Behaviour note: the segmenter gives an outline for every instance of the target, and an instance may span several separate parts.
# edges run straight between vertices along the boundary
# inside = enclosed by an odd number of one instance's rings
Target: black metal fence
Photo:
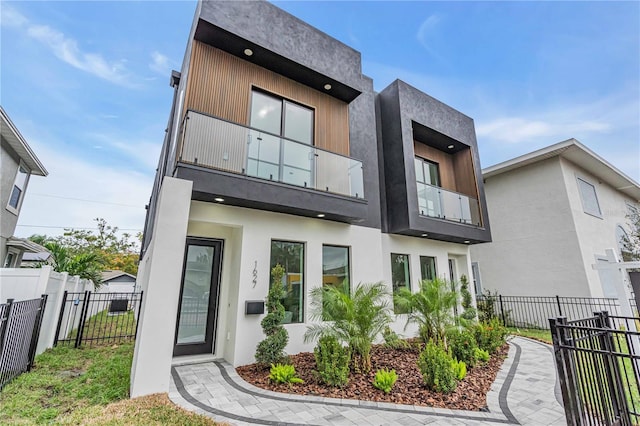
[[[640,325],[640,317],[631,317],[609,316],[608,312],[598,312],[587,318],[571,321],[563,317],[549,319],[558,374],[564,403],[567,425],[617,425],[630,426],[640,424],[640,334],[637,330]]]
[[[78,347],[84,345],[120,343],[135,340],[142,302],[143,292],[135,293],[93,293],[88,290],[83,293],[64,292],[54,340],[54,346],[63,345]]]
[[[0,390],[10,381],[22,373],[30,370],[33,362],[38,341],[41,323],[48,296],[43,294],[41,298],[16,302],[9,298],[6,304],[0,304]]]
[[[617,316],[620,312],[618,299],[608,298],[569,297],[553,296],[547,297],[529,296],[482,295],[477,297],[476,302],[480,319],[488,319],[495,317],[501,319],[504,325],[508,327],[535,329],[549,329],[549,318],[565,317],[569,320],[575,320],[591,316],[593,312],[602,311],[607,311]]]

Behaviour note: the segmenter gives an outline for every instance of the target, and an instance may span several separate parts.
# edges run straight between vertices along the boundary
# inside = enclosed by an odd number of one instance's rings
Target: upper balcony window
[[[252,93],[250,126],[257,129],[310,145],[313,145],[314,114],[313,110],[287,100],[274,97],[255,90]]]
[[[416,178],[418,182],[425,184],[429,184],[435,186],[440,187],[439,167],[437,163],[431,162],[423,159],[419,157],[416,157],[415,160]]]

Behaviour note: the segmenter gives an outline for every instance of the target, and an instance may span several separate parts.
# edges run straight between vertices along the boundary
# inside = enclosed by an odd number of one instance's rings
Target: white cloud
[[[134,159],[147,170],[152,171],[156,169],[160,152],[161,144],[142,140],[136,140],[129,137],[126,138],[108,134],[96,133],[92,133],[86,136],[94,142],[94,148],[98,147],[108,149],[115,149],[125,154],[129,158]]]
[[[477,137],[485,137],[497,141],[511,143],[525,143],[537,138],[554,139],[566,139],[578,134],[582,134],[586,132],[607,132],[610,128],[610,124],[596,121],[565,122],[561,119],[557,121],[536,120],[532,120],[519,117],[499,117],[486,122],[481,122],[476,128]]]
[[[45,233],[51,235],[58,235],[64,232],[63,227],[88,228],[96,228],[93,219],[100,217],[105,218],[109,224],[132,233],[143,229],[146,212],[144,206],[148,202],[154,177],[129,170],[102,166],[74,157],[72,153],[60,153],[50,149],[45,145],[31,140],[30,144],[50,173],[47,177],[32,176],[29,182],[16,231],[17,236],[25,237],[35,233]],[[37,225],[27,227],[23,225]]]
[[[423,21],[418,29],[416,36],[419,43],[435,58],[441,60],[442,58],[436,49],[435,45],[439,36],[437,30],[440,23],[443,19],[439,14],[432,14]]]
[[[163,75],[168,74],[170,67],[168,57],[156,51],[151,53],[152,62],[149,64],[149,68],[155,72]]]
[[[48,47],[57,58],[76,68],[118,85],[129,87],[135,87],[124,64],[125,60],[113,61],[108,61],[99,53],[84,52],[80,49],[76,40],[67,36],[62,32],[47,25],[34,24],[12,7],[3,5],[2,14],[2,26],[24,30],[27,35]]]

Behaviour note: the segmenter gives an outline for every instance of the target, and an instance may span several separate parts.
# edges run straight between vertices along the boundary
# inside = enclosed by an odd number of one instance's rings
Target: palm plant
[[[84,253],[72,255],[65,247],[56,242],[47,242],[43,245],[51,254],[53,269],[57,272],[68,272],[70,276],[77,275],[81,278],[93,281],[95,288],[98,289],[102,281],[102,266],[96,253]]]
[[[353,355],[352,360],[355,371],[369,372],[371,368],[371,359],[370,355],[371,347],[375,339],[391,321],[389,295],[386,285],[381,282],[370,284],[359,284],[352,293],[344,291],[338,287],[330,286],[325,286],[313,289],[311,293],[310,314],[312,319],[320,321],[330,321],[326,323],[309,325],[304,337],[305,342],[312,341],[326,335],[335,336],[341,343],[349,345]]]
[[[458,304],[458,294],[452,290],[450,284],[444,279],[437,278],[433,280],[421,280],[419,291],[415,293],[406,288],[401,288],[394,296],[394,303],[397,308],[407,313],[407,323],[404,328],[410,323],[418,324],[420,336],[425,343],[431,339],[442,344],[446,347],[446,331],[455,325],[454,307]]]

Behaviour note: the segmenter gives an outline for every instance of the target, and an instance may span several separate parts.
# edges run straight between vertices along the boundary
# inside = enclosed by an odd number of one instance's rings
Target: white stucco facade
[[[567,151],[542,153],[529,159],[513,160],[512,164],[485,169],[485,189],[494,242],[472,246],[471,251],[472,262],[477,262],[483,288],[505,295],[524,296],[554,296],[615,297],[603,272],[594,270],[592,266],[607,248],[620,249],[616,233],[618,227],[628,228],[626,216],[629,206],[637,202],[632,191],[640,192],[637,184],[626,187],[611,176],[616,170],[576,141],[569,141],[561,147]],[[593,186],[601,213],[597,215],[586,213],[579,187],[578,178]]]
[[[272,240],[304,243],[304,322],[285,325],[289,335],[289,343],[285,350],[290,354],[313,350],[314,342],[304,343],[304,334],[310,321],[308,291],[322,285],[322,245],[349,246],[351,285],[381,281],[387,283],[391,294],[391,253],[408,254],[412,289],[416,291],[421,278],[419,256],[436,257],[438,275],[449,279],[449,258],[454,262],[456,280],[462,275],[470,276],[469,246],[418,238],[384,234],[378,229],[298,216],[190,200],[187,208],[175,209],[179,199],[186,203],[191,182],[165,177],[152,244],[140,264],[138,283],[145,293],[132,373],[132,396],[168,390],[170,364],[180,360],[171,356],[174,341],[186,239],[191,237],[222,240],[223,246],[214,348],[210,356],[223,359],[236,366],[254,362],[256,344],[264,338],[260,323],[264,315],[245,315],[245,301],[265,300],[269,289],[271,245]],[[398,314],[392,327],[398,332],[408,336],[415,336],[415,328],[405,328],[406,317]]]

